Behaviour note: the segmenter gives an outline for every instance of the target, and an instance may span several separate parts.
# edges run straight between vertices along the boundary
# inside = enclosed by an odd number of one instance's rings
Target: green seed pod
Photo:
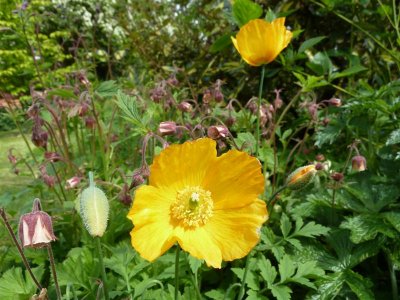
[[[298,190],[304,187],[311,182],[311,181],[314,177],[317,171],[314,164],[310,165],[309,165],[298,168],[289,175],[286,181],[286,184],[289,189],[294,190]]]
[[[101,237],[104,233],[106,229],[109,213],[109,205],[108,200],[106,196],[102,190],[96,187],[93,178],[93,173],[89,171],[89,180],[90,182],[89,187],[83,190],[80,197],[80,214],[83,220],[84,224],[90,235],[95,236]]]

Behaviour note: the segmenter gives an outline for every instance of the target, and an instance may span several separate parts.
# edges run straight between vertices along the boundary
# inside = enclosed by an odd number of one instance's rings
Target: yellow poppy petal
[[[284,27],[285,18],[279,18],[270,23],[262,19],[255,19],[250,21],[242,27],[236,36],[236,39],[232,38],[235,47],[238,51],[243,59],[249,64],[254,66],[258,66],[263,64],[267,64],[274,60],[279,54],[288,44],[293,34]]]
[[[235,150],[231,150],[219,157],[204,178],[202,185],[204,188],[210,191],[214,204],[214,209],[241,207],[245,206],[254,201],[259,195],[263,193],[264,187],[264,179],[261,170],[261,165],[259,161],[246,153]]]
[[[216,268],[221,268],[222,258],[221,251],[220,249],[207,231],[202,227],[197,228],[192,230],[185,229],[181,227],[177,227],[175,230],[175,234],[179,244],[182,249],[190,253],[190,255],[199,259],[204,259],[207,265]]]
[[[134,224],[134,228],[131,232],[131,239],[132,245],[139,253],[143,258],[152,261],[161,255],[173,245],[177,241],[172,237],[173,227],[170,223],[169,211],[169,207],[174,198],[175,195],[166,193],[165,190],[156,188],[151,186],[141,186],[136,192],[133,200],[133,204],[127,216]]]
[[[213,139],[205,138],[187,142],[181,145],[172,145],[165,149],[155,158],[150,170],[149,184],[157,187],[164,186],[178,190],[188,185],[193,186],[200,185],[206,172],[210,165],[212,165],[216,159],[216,143]]]
[[[258,243],[260,236],[260,230],[262,225],[267,219],[268,215],[265,202],[258,199],[255,202],[249,205],[238,209],[220,210],[215,211],[212,219],[204,227],[204,228],[212,238],[212,239],[218,246],[222,254],[222,259],[225,261],[231,261],[246,256],[254,246]]]

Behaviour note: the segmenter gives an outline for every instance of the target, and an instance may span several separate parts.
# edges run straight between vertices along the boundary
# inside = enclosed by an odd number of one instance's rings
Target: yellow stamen
[[[192,187],[187,187],[177,192],[176,199],[170,206],[171,215],[174,219],[178,221],[184,226],[191,227],[189,228],[198,227],[204,225],[207,221],[212,215],[213,211],[213,201],[211,197],[211,192],[205,190],[198,186]]]

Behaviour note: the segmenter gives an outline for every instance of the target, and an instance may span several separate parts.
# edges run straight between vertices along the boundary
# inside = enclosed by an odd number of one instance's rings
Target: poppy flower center
[[[197,185],[193,187],[187,187],[177,192],[175,201],[171,204],[170,209],[171,215],[175,220],[179,221],[182,225],[193,228],[194,227],[198,227],[205,224],[212,215],[213,211],[213,201],[211,197],[211,192],[203,189]]]

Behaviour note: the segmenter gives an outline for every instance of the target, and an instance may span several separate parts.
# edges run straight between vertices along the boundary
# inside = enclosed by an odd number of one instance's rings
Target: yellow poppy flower
[[[270,23],[262,19],[255,19],[250,21],[242,27],[236,37],[237,38],[231,37],[233,44],[243,59],[249,64],[253,66],[258,66],[272,62],[289,43],[292,37],[292,32],[286,29],[284,25],[285,18],[279,18]]]
[[[131,235],[132,246],[136,249],[143,258],[152,261],[159,257],[177,242],[182,249],[199,259],[204,259],[208,265],[217,268],[221,267],[222,260],[229,261],[246,256],[259,240],[259,230],[268,217],[265,202],[257,198],[263,191],[264,182],[259,161],[245,153],[235,150],[231,150],[217,158],[216,142],[208,137],[178,145],[172,145],[165,149],[155,158],[150,170],[149,184],[142,186],[137,190],[134,198],[133,205],[128,214],[134,225]]]

